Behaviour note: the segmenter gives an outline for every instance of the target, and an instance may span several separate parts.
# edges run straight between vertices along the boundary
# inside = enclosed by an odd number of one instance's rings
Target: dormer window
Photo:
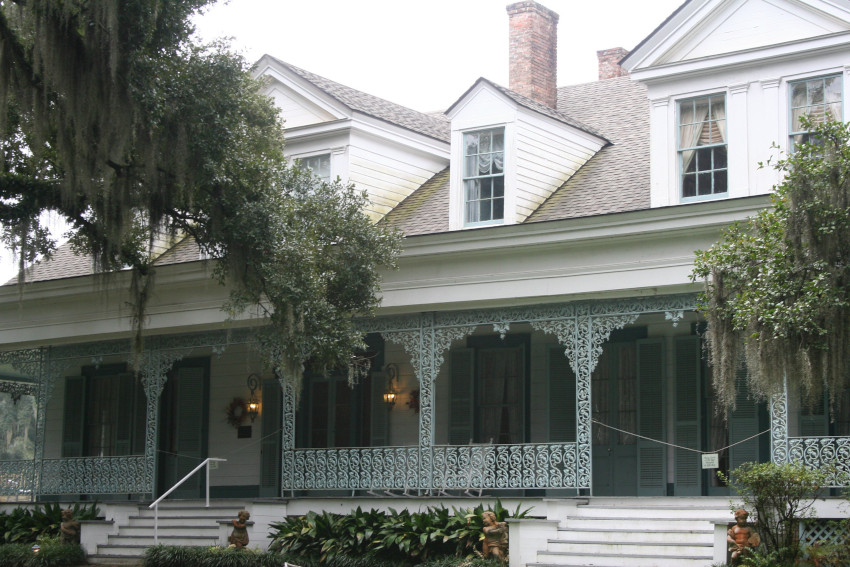
[[[504,159],[505,153],[504,128],[492,129],[463,133],[464,149],[463,181],[464,193],[464,225],[486,224],[500,222],[504,219],[505,205]]]
[[[725,95],[719,94],[680,101],[678,109],[679,133],[678,145],[681,197],[687,200],[710,197],[727,193],[727,147]]]
[[[330,182],[330,153],[300,158],[301,166],[311,169],[314,175],[324,182]]]
[[[830,120],[842,120],[842,78],[838,75],[794,82],[790,84],[790,119],[789,132],[792,151],[796,145],[809,141],[809,133],[801,123],[801,118],[807,115],[814,125]]]

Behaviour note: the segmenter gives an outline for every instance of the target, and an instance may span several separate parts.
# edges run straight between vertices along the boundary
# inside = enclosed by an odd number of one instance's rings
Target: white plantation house
[[[850,0],[687,0],[632,50],[600,50],[600,79],[594,83],[557,87],[557,16],[532,0],[508,5],[511,83],[505,88],[482,77],[442,113],[423,114],[333,82],[266,55],[256,65],[286,122],[287,153],[325,179],[340,177],[369,193],[374,221],[398,227],[406,236],[399,270],[385,274],[379,316],[361,322],[373,359],[371,375],[351,388],[345,376],[305,376],[300,399],[264,370],[250,346],[252,319],[225,326],[224,289],[211,279],[208,263],[190,240],[162,249],[141,374],[130,373],[130,325],[120,273],[103,290],[87,261],[66,248],[29,270],[22,291],[15,281],[0,288],[0,391],[35,396],[38,410],[34,459],[0,462],[0,492],[33,494],[40,500],[99,500],[109,522],[84,527],[90,553],[104,557],[138,552],[125,527],[138,512],[208,457],[228,460],[182,484],[168,499],[212,497],[228,506],[221,518],[244,506],[253,514],[252,544],[265,545],[265,526],[286,514],[376,506],[419,508],[460,499],[519,501],[543,519],[512,522],[511,565],[594,565],[706,565],[722,559],[726,544],[714,545],[714,523],[729,521],[729,491],[714,474],[748,461],[802,461],[813,467],[836,465],[832,485],[850,485],[850,393],[832,423],[825,410],[801,410],[794,390],[763,405],[750,401],[744,388],[727,423],[716,417],[709,368],[703,359],[692,269],[695,250],[710,247],[725,226],[766,206],[778,173],[757,164],[770,158],[774,141],[787,152],[804,136],[801,115],[850,117]],[[703,468],[702,453],[717,455],[717,468]],[[681,545],[661,545],[674,530]],[[255,415],[246,411],[249,398],[260,403]]]

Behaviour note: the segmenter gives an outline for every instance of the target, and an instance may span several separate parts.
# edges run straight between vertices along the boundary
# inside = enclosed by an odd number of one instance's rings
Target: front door
[[[158,495],[166,492],[207,457],[209,358],[185,360],[179,363],[170,371],[163,393],[161,405]],[[202,497],[205,490],[204,473],[199,471],[187,480],[169,496],[174,499],[192,499]]]

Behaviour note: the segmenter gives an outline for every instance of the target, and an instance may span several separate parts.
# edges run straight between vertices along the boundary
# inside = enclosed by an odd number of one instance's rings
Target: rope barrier
[[[678,445],[664,441],[648,437],[614,427],[599,421],[595,419],[591,419],[591,422],[601,426],[612,430],[656,443],[702,454],[711,454],[720,452],[758,437],[770,431],[770,428],[742,440],[726,446],[722,448],[709,451],[704,451]]]

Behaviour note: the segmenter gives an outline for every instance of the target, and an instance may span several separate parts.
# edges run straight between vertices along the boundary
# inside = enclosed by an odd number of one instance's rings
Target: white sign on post
[[[712,454],[702,454],[702,469],[714,469],[719,468],[719,456],[716,452]]]

